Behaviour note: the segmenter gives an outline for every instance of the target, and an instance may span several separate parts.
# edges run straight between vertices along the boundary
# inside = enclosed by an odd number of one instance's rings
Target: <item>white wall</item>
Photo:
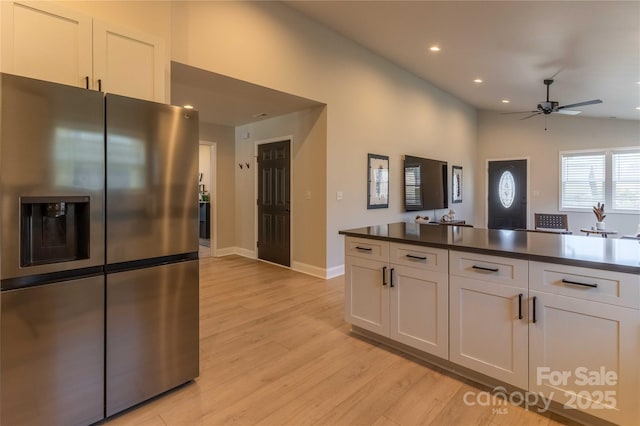
[[[530,183],[529,227],[533,227],[533,213],[559,213],[559,152],[563,151],[625,147],[640,147],[640,121],[574,116],[550,115],[547,120],[548,131],[545,131],[545,121],[543,117],[537,117],[527,120],[520,120],[516,117],[483,110],[479,113],[478,128],[478,154],[476,162],[475,191],[476,197],[474,222],[480,226],[486,227],[486,175],[485,171],[487,159],[529,157]],[[617,231],[621,234],[635,234],[640,220],[640,214],[617,214],[607,212],[606,225],[608,229]],[[579,228],[589,228],[595,224],[595,215],[591,212],[567,212],[569,219],[569,227],[574,234],[581,235]]]
[[[310,244],[326,245],[326,263],[322,266],[329,270],[339,267],[344,261],[343,239],[337,233],[341,229],[398,221],[410,216],[402,211],[402,155],[407,154],[443,160],[464,167],[464,203],[455,205],[459,218],[470,219],[473,213],[474,195],[470,177],[474,175],[476,148],[476,111],[466,104],[282,4],[267,2],[173,2],[172,7],[172,60],[318,101],[327,104],[326,169],[313,178],[326,181],[326,230],[324,236]],[[386,209],[366,210],[366,180],[367,152],[390,156],[390,207]],[[343,192],[344,200],[336,200],[337,191]]]
[[[324,276],[323,270],[326,263],[326,179],[326,107],[318,107],[261,121],[236,128],[236,162],[245,165],[241,170],[236,164],[236,231],[238,246],[251,251],[255,250],[255,218],[256,198],[255,193],[256,173],[255,150],[256,142],[291,137],[292,141],[291,198],[291,243],[293,268]],[[250,164],[252,168],[246,169],[246,163]]]

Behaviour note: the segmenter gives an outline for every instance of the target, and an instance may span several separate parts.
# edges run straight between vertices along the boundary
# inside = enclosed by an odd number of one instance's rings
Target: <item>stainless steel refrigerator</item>
[[[104,103],[102,94],[8,75],[0,75],[0,224],[1,317],[0,322],[0,424],[5,425],[32,425],[36,424],[75,425],[92,423],[103,418],[104,375],[104,169]]]
[[[106,319],[106,416],[111,415],[187,381],[198,375],[198,208],[198,113],[176,107],[111,95],[106,95],[106,159],[107,165],[106,190]]]
[[[0,366],[0,424],[5,425],[88,425],[198,376],[197,149],[197,113],[174,107],[102,94],[97,92],[0,73]]]

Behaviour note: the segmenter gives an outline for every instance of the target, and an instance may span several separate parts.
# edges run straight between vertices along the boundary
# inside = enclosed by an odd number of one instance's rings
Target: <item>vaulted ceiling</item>
[[[285,4],[479,109],[507,112],[532,111],[547,97],[543,79],[553,78],[554,82],[550,87],[550,99],[564,105],[599,98],[604,103],[575,108],[583,112],[579,116],[607,117],[640,120],[640,1],[297,1],[284,1]],[[172,62],[172,101],[177,104],[196,103],[204,121],[235,126],[319,105],[317,102]],[[513,114],[514,121],[530,114]],[[439,46],[440,52],[429,51],[431,46]],[[266,112],[266,117],[255,116]]]
[[[472,105],[480,109],[510,112],[535,110],[538,103],[546,99],[544,79],[554,78],[550,99],[564,105],[599,98],[604,103],[577,108],[585,116],[640,119],[640,1],[315,1],[287,1],[286,4]],[[439,46],[440,52],[429,51],[431,46]]]

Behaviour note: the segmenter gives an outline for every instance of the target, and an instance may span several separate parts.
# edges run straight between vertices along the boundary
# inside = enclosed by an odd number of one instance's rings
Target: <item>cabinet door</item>
[[[526,290],[489,282],[454,276],[450,276],[450,360],[456,363],[523,389],[527,389],[528,381],[528,326],[524,310],[526,306]]]
[[[432,271],[391,264],[389,281],[390,291],[390,338],[426,352],[447,359],[448,355],[448,282],[446,273]]]
[[[530,391],[543,393],[547,397],[571,408],[577,408],[590,414],[618,424],[638,424],[640,420],[638,408],[638,392],[640,388],[640,369],[637,356],[640,351],[640,311],[586,300],[532,291],[530,295],[532,302],[530,320]],[[591,377],[593,381],[585,381],[585,377]]]
[[[387,279],[387,263],[350,256],[346,256],[345,267],[345,317],[347,322],[362,328],[389,337],[389,293]]]
[[[91,17],[56,5],[49,2],[15,2],[7,1],[2,3],[2,71],[23,76],[75,86],[85,87],[92,73],[91,50],[92,24]]]
[[[159,102],[165,102],[164,61],[164,43],[158,38],[126,29],[94,19],[93,28],[94,88],[110,93]]]

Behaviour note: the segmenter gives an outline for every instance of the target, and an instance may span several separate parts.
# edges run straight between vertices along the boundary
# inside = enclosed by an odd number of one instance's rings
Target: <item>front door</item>
[[[527,228],[527,160],[488,161],[488,229],[510,229]]]
[[[290,267],[290,140],[278,142],[258,145],[258,258],[264,260]]]

